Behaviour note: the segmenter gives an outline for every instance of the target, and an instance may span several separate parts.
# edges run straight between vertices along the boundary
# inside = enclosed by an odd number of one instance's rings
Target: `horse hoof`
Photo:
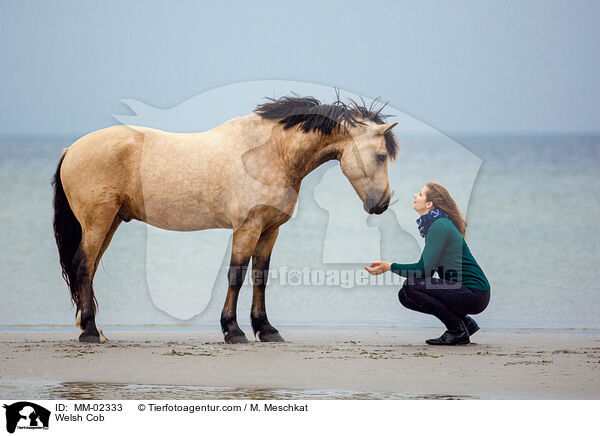
[[[79,340],[80,342],[89,343],[102,343],[101,337],[100,336],[90,335],[85,335],[83,334],[79,336]]]
[[[274,333],[269,333],[263,334],[259,333],[259,337],[260,341],[265,342],[284,342],[284,340],[278,332],[272,332]]]
[[[86,334],[84,331],[79,337],[79,342],[90,343],[105,343],[108,341],[106,338],[103,334],[101,330],[99,330],[99,335]]]
[[[228,344],[235,344],[248,343],[248,341],[245,335],[243,334],[241,335],[237,335],[233,336],[225,335],[225,342]]]

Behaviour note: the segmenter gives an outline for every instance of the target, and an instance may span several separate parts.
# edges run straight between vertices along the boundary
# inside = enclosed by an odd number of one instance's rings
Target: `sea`
[[[329,162],[305,177],[294,216],[282,226],[271,260],[271,273],[266,299],[268,317],[284,333],[286,328],[388,328],[442,327],[434,317],[409,311],[400,305],[397,296],[402,280],[387,273],[376,283],[362,268],[374,260],[404,263],[417,262],[423,244],[414,221],[418,216],[412,209],[412,195],[431,179],[446,185],[469,220],[466,242],[491,283],[491,300],[486,310],[475,317],[480,326],[491,329],[577,331],[583,333],[600,330],[600,285],[594,273],[600,259],[600,136],[582,135],[508,135],[486,136],[464,135],[451,138],[402,137],[399,158],[389,166],[390,185],[394,192],[392,207],[382,215],[369,217],[336,162]],[[103,258],[94,282],[99,306],[97,321],[108,337],[112,328],[192,329],[197,326],[219,330],[219,319],[227,287],[226,274],[231,244],[232,230],[209,230],[185,233],[162,231],[136,221],[121,224]],[[50,182],[62,150],[78,138],[4,138],[0,140],[0,329],[59,329],[74,325],[75,311],[61,273],[52,227],[52,190]],[[248,335],[252,290],[248,277],[239,295],[238,320]]]

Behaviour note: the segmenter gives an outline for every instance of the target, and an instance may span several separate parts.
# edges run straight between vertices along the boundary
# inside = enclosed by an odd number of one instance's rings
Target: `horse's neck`
[[[283,157],[286,172],[291,182],[299,183],[308,174],[322,164],[330,160],[339,159],[341,152],[340,139],[334,135],[322,135],[315,132],[304,133],[293,128],[281,131],[283,137],[281,141],[277,141],[281,148],[280,152]]]

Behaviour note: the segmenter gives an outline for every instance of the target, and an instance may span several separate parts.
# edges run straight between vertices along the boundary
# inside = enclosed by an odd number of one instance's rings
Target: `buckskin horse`
[[[54,187],[54,232],[64,279],[70,289],[72,301],[76,307],[76,321],[81,330],[80,341],[101,343],[107,341],[95,323],[97,304],[93,288],[93,279],[101,258],[121,222],[135,219],[163,229],[182,231],[222,228],[233,229],[233,243],[228,276],[228,289],[220,321],[226,343],[245,343],[247,339],[237,322],[237,298],[252,257],[253,298],[250,317],[254,333],[263,342],[283,341],[278,331],[268,322],[265,304],[265,290],[271,253],[281,225],[291,218],[303,178],[326,161],[337,159],[343,173],[351,183],[368,214],[380,214],[388,208],[391,194],[387,170],[388,161],[396,157],[398,144],[392,130],[396,124],[386,124],[380,110],[353,102],[346,104],[339,99],[331,104],[323,104],[313,97],[286,96],[279,99],[268,99],[248,115],[234,118],[211,130],[199,133],[171,133],[144,127],[119,125],[93,132],[79,139],[63,152],[52,182]]]

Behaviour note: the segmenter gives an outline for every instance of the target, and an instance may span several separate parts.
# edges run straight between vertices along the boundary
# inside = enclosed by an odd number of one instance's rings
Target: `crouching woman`
[[[436,316],[446,327],[446,331],[438,338],[425,341],[431,345],[454,345],[470,343],[470,338],[479,328],[476,322],[467,315],[481,313],[488,305],[490,298],[490,285],[483,271],[471,253],[464,238],[467,224],[450,194],[440,183],[430,182],[414,195],[413,209],[420,215],[417,222],[421,236],[425,239],[425,246],[418,263],[404,264],[377,261],[364,268],[373,275],[391,271],[407,278],[399,292],[399,298],[402,305],[409,309]],[[437,271],[439,279],[431,277]]]

